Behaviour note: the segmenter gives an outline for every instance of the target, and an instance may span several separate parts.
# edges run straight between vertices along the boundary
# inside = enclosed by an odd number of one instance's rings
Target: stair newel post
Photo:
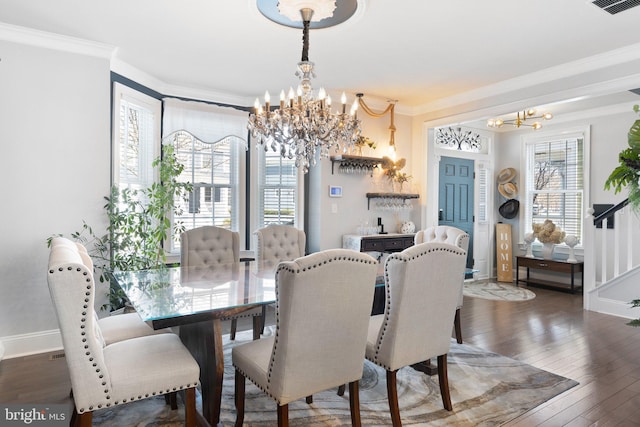
[[[584,240],[582,243],[583,248],[584,264],[583,306],[586,310],[590,310],[590,293],[596,286],[596,270],[595,266],[596,256],[596,251],[595,238],[596,228],[593,221],[594,219],[594,209],[590,207],[587,211],[584,221],[584,231],[583,236]]]

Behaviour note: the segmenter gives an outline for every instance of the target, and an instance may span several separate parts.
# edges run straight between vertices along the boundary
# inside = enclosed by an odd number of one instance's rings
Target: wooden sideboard
[[[516,284],[522,282],[530,285],[546,287],[566,291],[573,293],[578,289],[583,290],[584,272],[584,263],[581,261],[573,263],[559,260],[550,260],[539,258],[532,258],[524,256],[517,256],[516,279]],[[565,284],[560,282],[530,277],[530,269],[552,272],[570,274],[570,284]],[[526,268],[526,279],[520,279],[520,267]],[[580,273],[580,285],[576,287],[575,278],[576,273]]]
[[[343,235],[343,248],[351,249],[362,252],[398,252],[414,245],[414,234],[399,234],[392,233],[388,234],[380,234],[361,236],[363,235]]]

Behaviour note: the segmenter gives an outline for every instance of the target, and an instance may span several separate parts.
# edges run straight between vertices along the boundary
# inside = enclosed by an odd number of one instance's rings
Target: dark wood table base
[[[411,365],[412,368],[416,370],[424,373],[427,375],[432,376],[437,374],[438,372],[437,365],[435,365],[431,364],[431,359],[426,361],[421,362]]]

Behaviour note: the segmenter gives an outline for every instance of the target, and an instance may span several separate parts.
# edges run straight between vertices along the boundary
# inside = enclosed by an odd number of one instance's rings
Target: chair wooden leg
[[[457,308],[455,313],[454,324],[455,330],[456,340],[458,344],[462,344],[463,342],[461,329],[460,312],[460,308]]]
[[[195,387],[191,387],[185,391],[185,427],[196,427],[197,423],[196,397],[196,391]]]
[[[172,392],[164,395],[165,399],[165,403],[170,406],[172,410],[177,410],[178,407],[177,402],[177,392]]]
[[[254,316],[253,319],[253,340],[259,340],[261,336],[261,332],[263,321],[262,322],[263,317],[261,316]]]
[[[337,392],[338,396],[343,396],[346,388],[344,384],[340,386],[339,387]]]
[[[313,402],[313,395],[308,395],[310,396],[307,396],[305,400],[307,404],[312,404]]]
[[[278,427],[288,427],[289,423],[288,422],[288,405],[284,404],[286,405],[278,405],[277,410]]]
[[[445,354],[438,356],[438,372],[440,389],[442,397],[443,403],[444,408],[451,412],[452,406],[448,382],[447,359],[447,355]]]
[[[230,340],[235,340],[237,327],[237,319],[233,318],[235,319],[231,319],[230,334]]]
[[[72,417],[71,423],[70,425],[74,427],[92,427],[92,412],[86,412],[78,415],[74,407],[74,411]]]
[[[235,372],[235,395],[236,417],[236,421],[235,426],[240,427],[243,425],[244,415],[245,388],[245,376],[237,370]]]
[[[360,409],[359,404],[359,381],[354,381],[349,384],[349,393],[350,407],[352,426],[355,427],[360,427],[361,425]]]
[[[387,388],[388,398],[393,427],[400,427],[402,426],[399,409],[397,392],[396,375],[397,371],[392,371],[386,370],[387,384]]]

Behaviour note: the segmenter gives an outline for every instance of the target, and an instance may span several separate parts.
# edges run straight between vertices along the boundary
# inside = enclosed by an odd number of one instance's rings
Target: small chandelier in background
[[[449,127],[447,128],[438,128],[436,132],[436,143],[438,144],[456,148],[462,151],[479,151],[481,148],[481,144],[479,140],[480,135],[469,130],[468,131],[464,131],[459,127],[455,129]]]
[[[360,121],[357,117],[357,99],[347,113],[346,94],[342,93],[341,106],[336,112],[332,111],[332,101],[323,88],[318,91],[317,99],[314,95],[311,80],[315,75],[313,71],[314,63],[308,60],[309,38],[309,25],[315,11],[309,7],[319,3],[323,12],[319,19],[331,15],[335,7],[335,1],[302,2],[306,7],[299,10],[303,23],[303,41],[302,58],[296,74],[301,80],[296,93],[290,88],[286,97],[283,89],[280,94],[279,108],[271,110],[269,92],[265,93],[264,106],[256,98],[255,113],[250,115],[248,126],[252,137],[267,150],[279,151],[282,157],[294,159],[296,167],[302,167],[305,174],[316,163],[317,152],[321,158],[330,156],[330,151],[346,153],[353,148],[361,133]],[[281,1],[283,6],[290,5],[291,1]],[[279,5],[281,14],[285,14],[285,9]]]
[[[532,120],[540,119],[547,120],[553,119],[553,115],[549,112],[537,116],[537,112],[534,108],[529,110],[516,113],[516,118],[504,120],[499,118],[491,119],[487,121],[487,127],[501,127],[504,125],[511,125],[517,128],[524,126],[532,127],[535,130],[542,128],[542,124],[539,120],[530,124],[525,122],[527,119]]]

